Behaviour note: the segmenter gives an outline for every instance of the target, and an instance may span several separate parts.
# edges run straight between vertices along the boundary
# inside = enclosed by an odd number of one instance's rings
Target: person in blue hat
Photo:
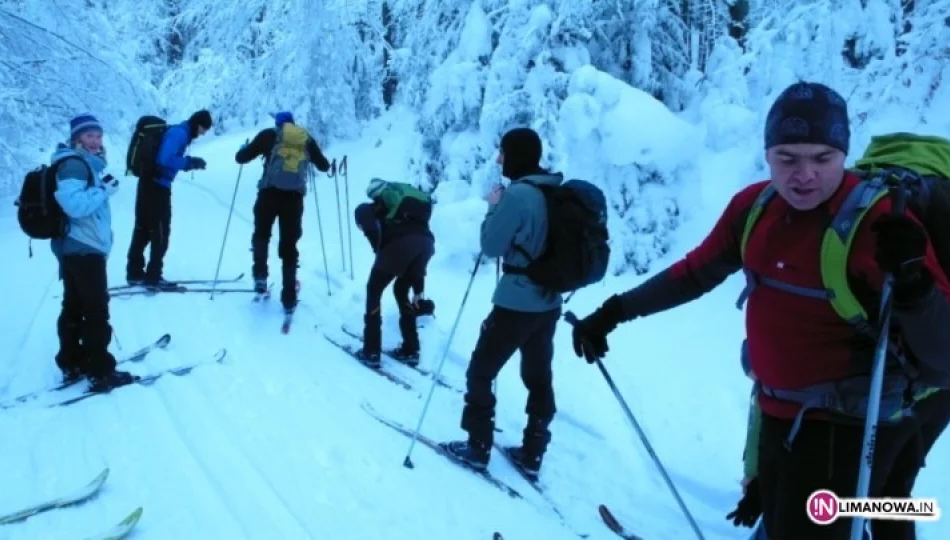
[[[239,149],[235,156],[236,162],[243,165],[259,157],[264,157],[263,173],[258,183],[258,193],[254,208],[254,230],[252,238],[253,263],[252,270],[256,292],[263,293],[267,291],[268,266],[268,248],[274,224],[277,220],[279,233],[278,254],[282,261],[282,282],[281,301],[286,313],[292,313],[298,303],[296,277],[299,257],[297,243],[302,236],[302,216],[311,162],[321,172],[329,172],[330,164],[319,146],[306,130],[295,123],[292,112],[282,111],[274,114],[275,126],[260,131],[250,142]]]
[[[57,187],[54,196],[68,219],[66,236],[51,239],[51,248],[59,263],[59,271],[63,286],[62,308],[57,321],[59,350],[54,360],[62,372],[65,383],[74,383],[87,376],[94,391],[102,391],[133,382],[135,377],[126,372],[116,370],[116,358],[107,350],[112,338],[110,319],[106,261],[113,245],[110,199],[118,190],[118,181],[111,175],[103,173],[106,166],[105,150],[102,144],[103,128],[95,116],[87,113],[71,118],[69,142],[58,145],[51,157],[51,164],[56,166]]]

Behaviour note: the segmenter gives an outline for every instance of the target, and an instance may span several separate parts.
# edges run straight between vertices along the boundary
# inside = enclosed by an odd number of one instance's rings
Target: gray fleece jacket
[[[514,246],[520,246],[533,258],[539,257],[544,248],[548,229],[546,201],[540,190],[520,180],[530,180],[542,184],[559,185],[564,181],[561,174],[530,175],[512,183],[505,191],[496,205],[490,207],[481,226],[480,242],[483,255],[489,258],[503,257],[502,262],[515,267],[525,267],[530,261]],[[499,307],[522,312],[544,312],[559,308],[562,303],[562,295],[544,290],[523,275],[503,274],[491,301]]]

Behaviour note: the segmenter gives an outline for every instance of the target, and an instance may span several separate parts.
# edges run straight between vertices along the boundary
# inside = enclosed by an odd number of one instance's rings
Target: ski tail
[[[625,540],[644,540],[642,537],[626,530],[625,528],[605,505],[602,504],[597,508],[601,518],[607,527],[613,532]]]

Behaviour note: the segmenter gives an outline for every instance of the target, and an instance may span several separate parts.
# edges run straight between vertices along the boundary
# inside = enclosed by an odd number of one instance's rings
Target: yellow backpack
[[[288,122],[278,129],[277,139],[271,153],[267,168],[258,188],[272,187],[288,191],[298,191],[305,194],[310,162],[307,146],[310,136],[305,129]]]

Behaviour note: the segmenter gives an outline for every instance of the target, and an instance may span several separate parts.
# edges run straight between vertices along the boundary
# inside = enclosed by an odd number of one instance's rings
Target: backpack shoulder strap
[[[823,284],[827,290],[832,291],[830,302],[836,313],[849,323],[858,327],[865,327],[868,323],[868,315],[848,285],[848,259],[857,230],[870,208],[889,193],[889,188],[879,175],[869,180],[861,182],[848,194],[824,235],[820,255],[820,267]]]
[[[765,208],[772,199],[777,193],[771,182],[760,192],[750,208],[745,224],[740,243],[740,252],[744,262],[746,246],[754,227]]]
[[[87,171],[87,188],[95,186],[95,175],[92,168],[86,160],[79,156],[75,155],[69,155],[55,161],[52,166],[54,178],[58,172],[59,167],[67,160],[78,160],[83,164]]]

